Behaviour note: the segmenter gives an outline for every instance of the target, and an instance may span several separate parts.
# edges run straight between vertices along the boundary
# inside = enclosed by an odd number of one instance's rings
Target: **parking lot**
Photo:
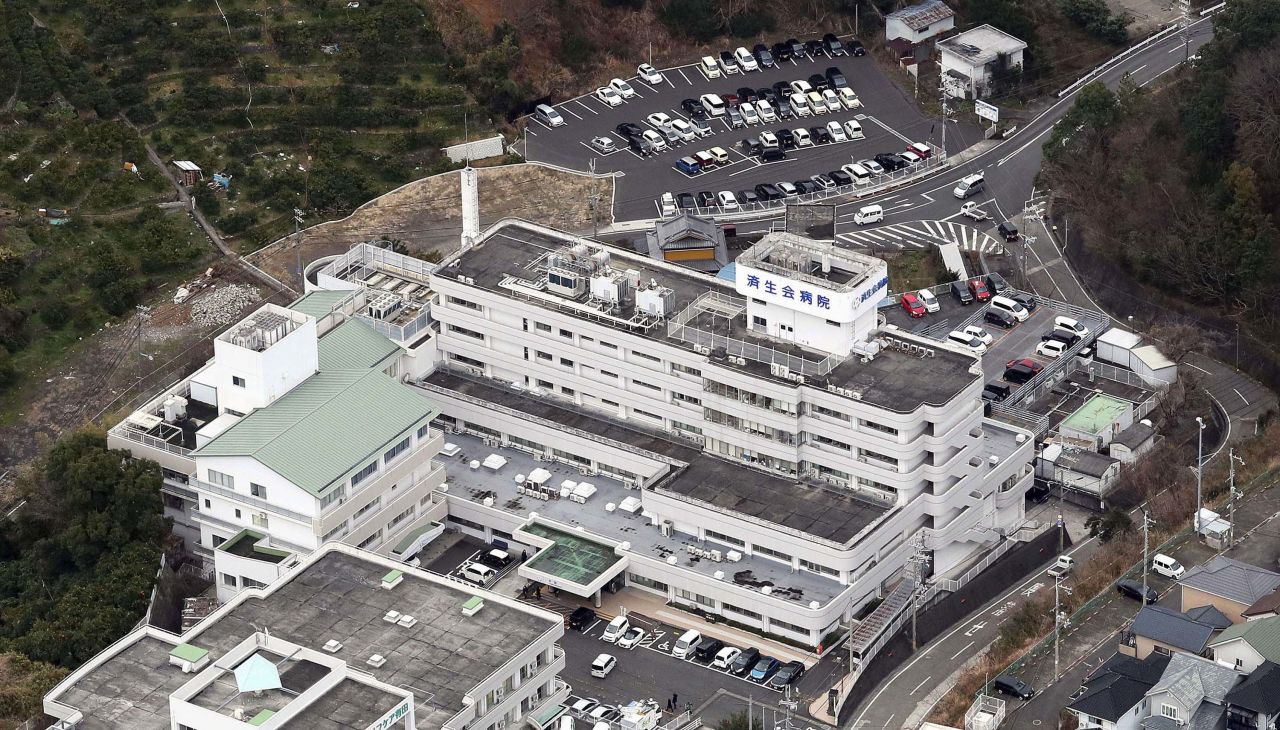
[[[678,713],[689,709],[710,726],[734,713],[745,710],[749,700],[757,707],[776,707],[783,694],[778,691],[697,661],[677,659],[671,655],[671,648],[684,630],[633,612],[627,615],[633,626],[640,626],[647,634],[637,647],[624,649],[599,639],[609,620],[602,617],[583,631],[567,630],[561,643],[566,653],[566,667],[562,675],[572,688],[572,696],[564,703],[570,707],[578,698],[587,698],[609,705],[625,704],[633,700],[655,700],[663,710],[675,694]],[[617,658],[616,667],[603,679],[590,675],[590,664],[602,652]]]
[[[817,58],[781,61],[776,67],[708,78],[697,64],[662,70],[663,82],[653,85],[635,76],[624,80],[636,95],[612,107],[593,93],[555,105],[566,123],[553,129],[534,117],[527,118],[526,158],[585,171],[594,159],[596,173],[619,173],[613,211],[618,221],[658,216],[658,202],[664,192],[687,193],[751,190],[758,184],[802,180],[884,152],[901,153],[909,142],[928,143],[935,121],[922,116],[911,100],[883,75],[869,56],[832,58],[819,54]],[[740,87],[765,88],[780,82],[806,79],[833,66],[838,67],[861,102],[862,107],[731,129],[723,116],[708,119],[710,134],[671,144],[668,149],[644,158],[631,151],[616,127],[627,122],[646,130],[655,129],[645,119],[656,112],[677,120],[689,120],[690,115],[681,108],[682,101],[710,93],[721,95],[734,94]],[[865,138],[786,150],[786,159],[767,163],[742,151],[741,141],[765,131],[826,126],[831,121],[842,123],[857,119]],[[729,161],[693,175],[677,170],[677,159],[719,146],[729,153]],[[590,145],[594,137],[610,137],[616,150],[605,155]]]

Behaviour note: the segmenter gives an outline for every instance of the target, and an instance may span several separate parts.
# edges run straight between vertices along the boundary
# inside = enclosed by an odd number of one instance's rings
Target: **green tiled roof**
[[[400,351],[400,347],[364,322],[356,319],[349,319],[320,338],[318,345],[319,368],[323,370],[366,369],[378,366],[385,360]]]
[[[314,291],[304,295],[288,305],[288,308],[309,315],[318,319],[328,315],[337,303],[352,293],[351,291],[333,290],[324,291]]]
[[[1070,427],[1089,434],[1099,434],[1121,418],[1125,412],[1131,408],[1130,402],[1104,394],[1099,394],[1094,396],[1062,422],[1061,426]]]
[[[1216,645],[1237,638],[1241,638],[1266,659],[1280,664],[1280,617],[1270,617],[1232,625],[1224,630],[1211,644]]]
[[[377,458],[401,434],[416,428],[439,413],[430,402],[378,370],[321,370],[268,406],[252,412],[193,454],[197,456],[250,456],[298,486],[320,497],[328,487]]]

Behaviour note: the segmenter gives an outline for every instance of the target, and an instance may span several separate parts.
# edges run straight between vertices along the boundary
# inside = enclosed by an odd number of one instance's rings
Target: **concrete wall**
[[[1181,596],[1180,601],[1180,611],[1185,612],[1193,608],[1210,605],[1215,607],[1234,623],[1241,623],[1245,620],[1241,614],[1249,606],[1228,599],[1201,591],[1186,585],[1180,585]]]

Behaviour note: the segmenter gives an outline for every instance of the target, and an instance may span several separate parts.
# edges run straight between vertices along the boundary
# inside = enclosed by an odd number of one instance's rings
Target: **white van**
[[[700,69],[708,79],[715,79],[721,77],[721,71],[717,61],[711,56],[705,56],[701,58]]]
[[[721,97],[716,94],[705,94],[700,97],[700,101],[703,107],[709,116],[714,117],[723,116],[726,112],[726,106]]]
[[[575,730],[575,721],[573,717],[566,714],[560,716],[558,730]]]
[[[956,198],[963,199],[967,198],[982,192],[985,188],[985,179],[981,173],[967,176],[961,179],[957,185],[953,190],[953,194]]]
[[[598,655],[592,663],[590,669],[591,676],[599,678],[606,678],[616,665],[616,659],[611,655],[602,653]]]
[[[1064,316],[1057,316],[1055,319],[1055,330],[1061,330],[1079,337],[1086,337],[1090,334],[1090,330],[1078,321],[1072,318]]]
[[[845,122],[843,126],[847,136],[852,140],[863,139],[865,136],[860,123],[856,120],[851,119]]]
[[[628,619],[624,616],[620,615],[611,620],[604,630],[601,639],[606,642],[611,643],[615,643],[630,627]]]
[[[968,348],[977,353],[984,353],[987,347],[982,341],[971,335],[961,331],[951,331],[947,337],[949,341]]]
[[[865,225],[871,223],[883,221],[884,215],[883,208],[879,205],[869,205],[861,208],[854,214],[854,222],[858,225]]]
[[[494,569],[481,563],[473,562],[463,570],[462,577],[471,582],[483,586],[497,573]]]
[[[544,104],[540,104],[535,107],[534,116],[541,121],[551,127],[555,127],[564,126],[566,123],[565,119],[551,106]]]
[[[1014,300],[1003,296],[995,296],[990,300],[991,308],[1000,311],[1002,311],[1014,317],[1018,322],[1022,322],[1028,319],[1029,313],[1026,308]]]
[[[843,165],[841,169],[852,177],[855,185],[865,185],[871,182],[872,176],[871,172],[860,164],[854,163]]]
[[[683,659],[691,657],[696,649],[701,640],[701,635],[698,631],[690,629],[683,634],[677,641],[672,650],[672,656],[678,659]]]
[[[1156,573],[1175,580],[1180,579],[1186,573],[1186,569],[1178,561],[1171,557],[1163,554],[1156,554],[1152,559],[1152,569]]]
[[[794,93],[789,96],[788,102],[793,114],[798,117],[803,116],[810,116],[811,112],[806,99],[804,95],[799,93]]]

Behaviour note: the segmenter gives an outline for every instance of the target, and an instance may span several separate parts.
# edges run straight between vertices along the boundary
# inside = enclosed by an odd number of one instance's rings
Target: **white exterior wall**
[[[1264,662],[1265,658],[1243,639],[1238,638],[1211,647],[1213,659],[1217,663],[1234,668],[1243,673],[1249,674]]]
[[[953,96],[962,97],[968,94],[976,98],[984,98],[987,94],[991,77],[991,70],[988,64],[975,65],[967,59],[952,52],[944,47],[941,51],[941,64],[947,86],[948,93]],[[968,77],[970,81],[967,86],[958,85],[944,74],[949,70],[955,71]],[[1019,50],[1009,55],[1009,67],[1020,66],[1023,62],[1023,51]]]
[[[891,39],[903,38],[915,44],[950,30],[954,29],[954,15],[935,22],[920,30],[914,30],[899,18],[890,17],[886,19],[886,38]]]
[[[213,387],[218,393],[217,404],[222,411],[233,410],[242,414],[247,414],[274,401],[318,371],[318,335],[315,319],[308,317],[305,322],[296,326],[294,330],[261,352],[244,348],[219,338],[215,339],[213,365],[198,375],[198,382]],[[245,387],[240,387],[233,384],[233,377],[245,378]]]

